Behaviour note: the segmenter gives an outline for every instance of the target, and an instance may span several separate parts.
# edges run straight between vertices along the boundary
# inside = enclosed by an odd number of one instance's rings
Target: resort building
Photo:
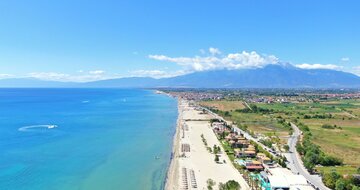
[[[246,157],[255,158],[256,156],[256,151],[254,146],[250,145],[246,148],[243,148],[242,151],[238,152],[236,155],[236,157],[240,158],[241,157]]]
[[[265,165],[272,164],[272,160],[269,158],[263,153],[258,153],[256,156],[257,159]]]
[[[238,148],[248,148],[250,144],[248,140],[239,140],[235,143],[235,147]]]
[[[262,170],[263,168],[262,163],[258,161],[248,161],[250,162],[246,162],[245,165],[246,169],[250,171],[258,170]]]
[[[256,153],[255,150],[245,150],[241,152],[240,153],[238,157],[251,157],[251,158],[255,157]]]
[[[308,184],[306,179],[304,176],[300,175],[296,175],[294,174],[289,170],[285,168],[280,168],[279,167],[275,168],[267,169],[266,172],[260,172],[259,179],[264,190],[276,190],[280,189],[285,190],[315,190],[312,186]]]

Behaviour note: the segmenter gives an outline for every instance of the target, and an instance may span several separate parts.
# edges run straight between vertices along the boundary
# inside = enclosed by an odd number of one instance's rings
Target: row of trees
[[[230,180],[225,183],[219,183],[218,188],[220,190],[239,190],[241,189],[240,185],[237,181],[233,180]],[[207,182],[207,189],[209,190],[213,190],[215,185],[216,185],[216,182],[214,180],[210,179],[208,179]]]
[[[323,166],[331,166],[342,165],[343,163],[341,159],[328,155],[321,151],[320,147],[311,142],[312,135],[308,126],[307,126],[302,123],[297,123],[298,126],[303,133],[303,138],[302,143],[298,142],[296,146],[296,148],[299,153],[299,154],[303,155],[303,159],[304,165],[309,171],[313,171],[314,167],[319,164]]]
[[[332,114],[321,114],[309,115],[305,114],[303,118],[306,119],[314,119],[312,118],[317,119],[328,119],[333,118]]]
[[[307,126],[302,123],[297,123],[298,127],[300,128],[303,133],[303,138],[302,143],[298,143],[296,147],[298,152],[302,155],[304,165],[309,171],[313,171],[314,167],[319,164],[323,166],[331,166],[342,165],[343,163],[341,159],[328,155],[321,151],[319,146],[316,145],[311,142],[312,135],[310,131],[308,126]],[[360,190],[360,180],[351,176],[345,178],[339,174],[333,171],[329,173],[323,173],[323,181],[326,186],[332,189],[339,190]]]
[[[360,190],[360,180],[357,178],[350,176],[346,178],[343,177],[339,174],[334,171],[333,171],[329,173],[325,173],[323,176],[323,181],[326,186],[332,189],[339,190]]]
[[[342,129],[342,127],[336,125],[324,124],[320,127],[327,129]]]
[[[264,108],[256,106],[255,104],[251,104],[250,107],[251,108],[238,109],[234,110],[237,112],[244,113],[260,113],[265,114],[274,113],[275,111],[276,110]]]

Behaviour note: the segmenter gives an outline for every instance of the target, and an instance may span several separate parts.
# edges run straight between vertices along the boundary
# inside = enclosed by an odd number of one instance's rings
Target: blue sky
[[[284,1],[278,0],[217,1],[213,0],[202,1],[184,0],[180,1],[164,0],[141,1],[135,0],[109,1],[73,0],[51,1],[47,0],[25,1],[15,0],[7,1],[0,1],[0,78],[13,77],[35,77],[43,79],[70,81],[84,81],[129,76],[146,76],[163,77],[210,69],[235,69],[245,67],[258,67],[269,63],[288,62],[303,68],[328,68],[342,70],[360,74],[360,2],[355,0],[351,1],[319,0]]]

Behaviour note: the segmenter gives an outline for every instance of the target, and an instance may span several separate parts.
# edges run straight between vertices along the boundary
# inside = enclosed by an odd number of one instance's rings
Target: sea
[[[178,112],[176,99],[150,90],[126,89],[0,89],[0,190],[159,190],[163,189],[171,156],[173,136],[175,131]]]

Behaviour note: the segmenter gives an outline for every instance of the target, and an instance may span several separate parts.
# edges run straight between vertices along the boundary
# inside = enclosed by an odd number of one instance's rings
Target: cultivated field
[[[257,104],[259,107],[276,110],[277,114],[289,120],[297,120],[309,126],[311,132],[313,136],[312,141],[316,144],[320,146],[323,151],[327,154],[343,159],[346,166],[334,167],[321,167],[320,170],[327,172],[335,169],[340,173],[353,173],[360,164],[360,105],[360,100],[337,100],[339,101],[334,101],[315,103],[299,103],[295,104],[291,103],[287,104]],[[335,125],[338,127],[334,129],[323,128],[324,124]],[[316,118],[316,116],[326,116],[326,118]]]
[[[289,129],[278,122],[278,118],[282,118],[288,121],[292,121],[296,120],[308,126],[312,134],[312,142],[320,146],[322,151],[329,155],[334,156],[343,160],[345,165],[336,167],[319,167],[318,169],[326,172],[334,170],[344,174],[350,174],[355,172],[357,167],[360,167],[360,100],[348,100],[326,101],[319,102],[275,103],[270,104],[262,103],[255,103],[257,107],[269,110],[269,113],[246,113],[235,110],[245,109],[243,102],[239,101],[229,101],[223,100],[221,101],[211,101],[201,102],[201,105],[219,110],[219,114],[221,114],[226,118],[233,121],[237,124],[242,127],[246,126],[247,130],[256,134],[262,134],[268,136],[278,136],[281,143],[285,143],[289,135]],[[321,127],[325,124],[336,125],[336,128],[332,129]]]
[[[286,143],[289,136],[289,128],[285,128],[280,124],[277,121],[272,115],[263,114],[259,113],[243,113],[235,110],[240,110],[246,108],[242,101],[231,101],[223,100],[221,101],[208,101],[200,102],[200,105],[210,108],[216,109],[220,111],[219,113],[227,119],[232,121],[236,123],[239,127],[243,128],[245,127],[251,133],[257,134],[261,134],[267,136],[275,136],[279,137],[278,141],[282,144]],[[229,114],[225,114],[226,111]]]
[[[238,109],[243,109],[245,107],[242,101],[232,101],[222,100],[220,101],[204,101],[200,103],[200,105],[211,108],[217,109],[223,111],[232,111]]]

